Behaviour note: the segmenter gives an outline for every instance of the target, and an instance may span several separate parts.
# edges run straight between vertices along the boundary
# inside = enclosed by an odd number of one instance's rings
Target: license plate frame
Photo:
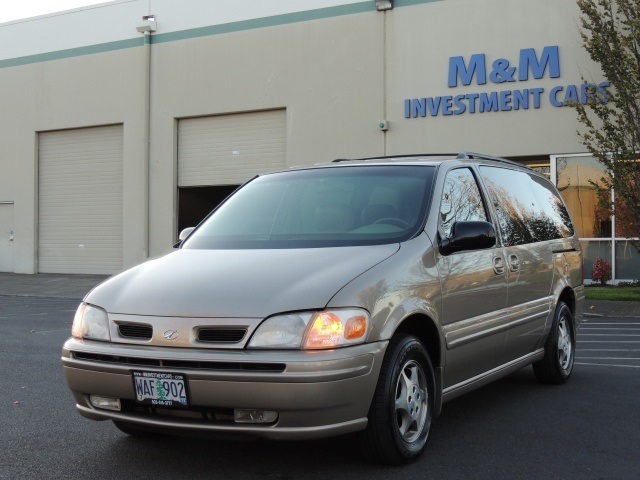
[[[176,408],[188,408],[190,405],[187,375],[175,372],[156,372],[136,370],[132,370],[131,374],[135,398],[136,403],[155,407]]]

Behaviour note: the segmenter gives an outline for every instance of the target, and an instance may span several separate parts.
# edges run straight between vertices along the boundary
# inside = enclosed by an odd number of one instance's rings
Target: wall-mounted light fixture
[[[157,25],[155,18],[155,15],[146,15],[142,17],[142,22],[136,25],[136,30],[140,33],[146,33],[144,32],[152,33],[156,31]]]
[[[376,8],[379,11],[391,10],[393,7],[393,0],[375,0]]]

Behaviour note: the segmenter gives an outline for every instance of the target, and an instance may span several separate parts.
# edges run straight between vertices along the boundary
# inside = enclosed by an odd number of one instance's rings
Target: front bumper
[[[367,425],[367,415],[376,385],[387,342],[380,342],[326,351],[307,352],[289,351],[211,350],[123,345],[71,339],[63,346],[62,359],[65,378],[74,396],[80,414],[93,420],[116,420],[170,433],[229,434],[256,436],[273,439],[319,438],[361,430]],[[187,374],[191,406],[189,411],[136,406],[131,370]],[[239,424],[233,422],[232,411],[239,408],[277,411],[278,418],[273,424]],[[126,408],[120,412],[93,407],[88,399],[91,394],[121,399]]]

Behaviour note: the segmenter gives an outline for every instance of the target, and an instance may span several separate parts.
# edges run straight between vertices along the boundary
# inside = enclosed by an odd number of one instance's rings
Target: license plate
[[[185,374],[171,373],[164,373],[137,371],[132,371],[135,395],[138,403],[164,407],[189,407],[187,388],[187,380]]]

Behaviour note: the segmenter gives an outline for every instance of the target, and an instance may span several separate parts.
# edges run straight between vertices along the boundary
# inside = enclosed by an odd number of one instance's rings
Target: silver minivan
[[[446,401],[532,363],[538,380],[558,384],[567,381],[573,369],[576,334],[581,320],[584,295],[581,249],[561,195],[543,175],[511,161],[466,152],[454,158],[421,156],[348,160],[257,176],[231,195],[195,228],[184,232],[175,251],[114,276],[91,291],[76,310],[71,337],[61,350],[64,373],[81,415],[96,420],[109,420],[129,435],[204,434],[263,437],[273,439],[304,439],[355,433],[366,457],[379,462],[402,465],[416,459],[425,449],[433,422]]]

